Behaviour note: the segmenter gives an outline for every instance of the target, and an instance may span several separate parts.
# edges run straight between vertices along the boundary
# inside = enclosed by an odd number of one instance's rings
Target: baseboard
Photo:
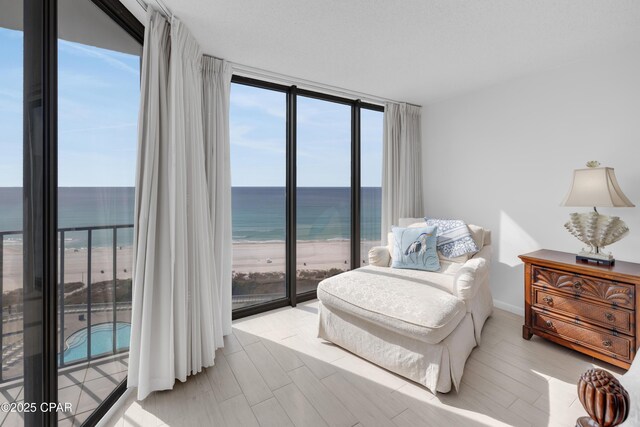
[[[498,300],[494,299],[493,302],[495,307],[512,313],[520,316],[524,316],[524,308],[520,307]]]
[[[107,425],[112,417],[117,415],[117,413],[122,407],[125,403],[129,396],[134,392],[134,388],[128,388],[120,397],[111,407],[100,420],[96,425],[96,427],[103,427]]]

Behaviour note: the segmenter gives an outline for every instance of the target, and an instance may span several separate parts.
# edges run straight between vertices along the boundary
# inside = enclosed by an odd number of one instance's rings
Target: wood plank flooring
[[[576,382],[581,373],[594,366],[603,367],[620,376],[622,370],[535,337],[529,342],[521,338],[522,317],[496,309],[484,327],[481,345],[474,350],[466,365],[460,391],[435,396],[419,385],[395,375],[316,337],[317,301],[277,310],[234,322],[234,334],[225,339],[226,347],[218,351],[215,366],[183,383],[176,383],[174,390],[154,393],[139,403],[132,394],[106,424],[111,427],[139,426],[216,426],[225,427],[248,426],[345,427],[364,426],[573,426],[577,417],[585,414],[576,396]]]

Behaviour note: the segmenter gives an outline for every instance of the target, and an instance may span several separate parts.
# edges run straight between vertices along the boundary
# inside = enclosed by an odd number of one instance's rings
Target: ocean
[[[285,241],[285,212],[286,189],[282,187],[234,187],[232,191],[233,241]],[[297,239],[303,241],[326,240],[346,240],[350,238],[351,189],[338,187],[303,187],[297,189]],[[361,239],[366,240],[380,240],[380,221],[381,187],[363,187],[361,194]]]
[[[132,224],[134,215],[134,187],[89,188],[85,187],[61,187],[59,191],[59,227],[64,228],[111,225]],[[282,187],[233,187],[232,192],[233,240],[246,242],[285,241],[285,203],[286,189]],[[351,189],[331,187],[303,187],[297,189],[297,240],[345,240],[350,238],[350,207]],[[380,221],[381,187],[363,187],[361,195],[361,239],[375,241],[380,239]],[[0,231],[19,231],[22,227],[22,188],[0,187]],[[75,249],[87,247],[87,232],[70,232],[65,234],[65,247]],[[112,246],[111,231],[93,231],[92,247]],[[132,229],[118,230],[118,245],[132,245]],[[15,236],[5,236],[5,244],[20,243],[21,237]]]

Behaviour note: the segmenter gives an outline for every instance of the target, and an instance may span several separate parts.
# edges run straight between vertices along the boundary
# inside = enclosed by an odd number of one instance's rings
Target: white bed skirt
[[[453,332],[439,344],[429,344],[387,329],[358,317],[319,303],[319,337],[329,341],[371,362],[397,374],[423,385],[433,393],[439,392],[448,393],[453,387],[458,390],[466,361],[476,344],[476,333],[471,313],[467,314]],[[477,329],[481,330],[481,325]]]

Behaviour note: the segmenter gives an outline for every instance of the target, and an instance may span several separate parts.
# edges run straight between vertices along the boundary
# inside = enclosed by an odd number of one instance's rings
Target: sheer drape
[[[422,177],[421,140],[421,111],[420,107],[404,104],[387,103],[385,106],[384,119],[383,168],[382,194],[381,232],[383,242],[386,242],[387,235],[392,225],[397,225],[399,217],[419,217],[423,215]]]
[[[134,242],[133,298],[128,383],[129,387],[139,386],[138,396],[143,399],[150,391],[171,388],[174,382],[173,337],[173,316],[165,313],[173,313],[173,282],[171,264],[169,198],[169,163],[168,78],[170,42],[170,29],[168,23],[157,13],[149,14],[148,24],[145,29],[145,41],[142,60],[141,97],[138,132],[139,136],[136,183]]]
[[[169,120],[171,133],[170,156],[172,160],[169,172],[172,183],[169,194],[173,220],[171,224],[172,247],[174,251],[174,332],[176,341],[174,345],[176,377],[184,382],[187,376],[201,371],[203,366],[212,366],[215,356],[215,349],[223,345],[219,288],[213,253],[213,238],[209,208],[209,196],[205,166],[203,111],[202,53],[198,44],[185,27],[175,19],[171,27],[171,50],[169,80]]]
[[[176,378],[182,381],[214,363],[215,350],[223,345],[223,316],[227,315],[230,331],[230,281],[223,282],[219,270],[227,267],[214,256],[216,246],[210,207],[218,203],[216,198],[223,190],[210,194],[205,163],[210,147],[205,152],[205,102],[202,69],[202,52],[193,38],[179,21],[173,20],[171,26],[156,12],[150,10],[143,53],[142,88],[139,128],[139,146],[136,195],[136,221],[134,251],[133,311],[128,386],[138,388],[138,399],[144,399],[151,391],[172,388]],[[226,315],[221,301],[227,294],[229,310]],[[215,133],[216,123],[209,123],[210,131]],[[216,167],[211,167],[210,175],[217,174]]]
[[[217,283],[231,284],[232,254],[231,213],[231,182],[230,159],[229,114],[230,89],[232,73],[231,66],[225,61],[205,56],[203,60],[204,108],[204,118],[205,163],[207,174],[209,197],[209,205],[213,236],[213,252],[217,265]],[[231,333],[231,316],[232,308],[231,285],[220,287],[220,297],[222,308],[222,325],[225,336]]]

